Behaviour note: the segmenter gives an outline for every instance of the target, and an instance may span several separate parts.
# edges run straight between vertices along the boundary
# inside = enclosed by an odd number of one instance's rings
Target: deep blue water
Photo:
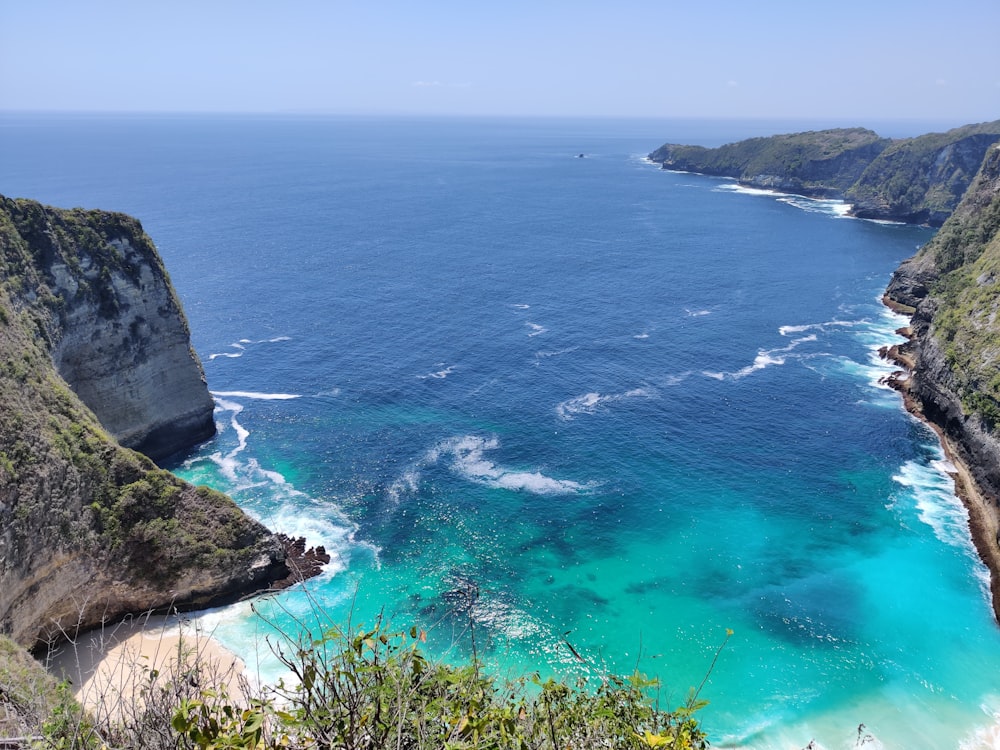
[[[1000,639],[977,561],[933,435],[903,412],[897,395],[877,382],[890,371],[875,354],[904,322],[877,301],[894,267],[931,236],[928,230],[848,219],[838,204],[738,190],[728,181],[661,171],[641,157],[665,141],[717,144],[761,133],[762,123],[712,122],[9,116],[0,119],[0,193],[56,204],[121,210],[138,216],[160,249],[183,302],[218,408],[219,436],[173,466],[184,477],[222,489],[278,530],[304,534],[336,555],[326,576],[270,605],[284,627],[319,601],[335,618],[369,622],[382,610],[398,625],[428,628],[430,650],[452,659],[468,658],[472,647],[496,669],[578,674],[639,669],[660,675],[673,702],[701,681],[727,628],[735,630],[702,694],[713,702],[701,715],[716,745],[853,748],[860,722],[887,748],[996,747]],[[206,617],[221,640],[272,678],[278,670],[259,639],[267,629],[246,606]]]

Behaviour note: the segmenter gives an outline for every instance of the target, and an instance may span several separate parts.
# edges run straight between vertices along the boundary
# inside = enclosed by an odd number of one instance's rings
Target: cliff
[[[162,457],[212,435],[212,404],[199,363],[190,346],[187,325],[155,248],[134,219],[109,212],[53,209],[33,202],[0,198],[0,456],[0,631],[24,646],[35,647],[75,629],[92,627],[129,613],[172,606],[183,608],[209,605],[264,588],[288,574],[282,540],[243,513],[230,499],[209,489],[191,487],[124,444]]]
[[[839,196],[858,180],[865,169],[891,142],[866,129],[852,128],[779,135],[750,139],[712,149],[696,146],[666,144],[650,154],[649,159],[669,169],[735,178],[747,186],[779,190],[818,197],[825,196]]]
[[[1000,120],[912,138],[891,140],[863,128],[825,130],[750,139],[712,149],[667,143],[648,156],[664,168],[734,178],[744,185],[818,197],[842,198],[853,204],[852,213],[858,217],[884,219],[940,226],[952,212],[970,184],[990,145],[1000,140]]]
[[[910,341],[893,353],[912,370],[908,377],[896,379],[911,409],[937,427],[953,457],[967,469],[967,477],[959,476],[959,489],[969,508],[974,542],[991,571],[994,607],[1000,619],[1000,447],[1000,291],[1000,146],[991,146],[964,198],[933,239],[895,272],[886,293],[886,303],[911,316]]]
[[[190,345],[189,329],[159,256],[137,221],[121,214],[84,210],[58,211],[33,202],[2,199],[0,205],[8,230],[4,249],[6,270],[5,283],[16,306],[36,308],[56,370],[119,442],[158,460],[214,435],[213,403],[200,364]]]

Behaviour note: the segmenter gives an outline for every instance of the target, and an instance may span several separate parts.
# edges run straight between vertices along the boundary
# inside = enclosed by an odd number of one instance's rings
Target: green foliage
[[[982,169],[955,213],[921,252],[922,257],[929,259],[940,274],[932,290],[937,305],[933,320],[933,333],[944,353],[954,381],[952,385],[966,414],[978,416],[990,431],[1000,428],[1000,283],[1000,193],[995,186],[1000,172],[1000,150],[994,148],[984,161]]]
[[[847,199],[857,204],[882,210],[885,215],[916,223],[928,223],[940,226],[956,207],[978,171],[989,145],[1000,140],[1000,121],[952,129],[945,133],[934,133],[897,141],[875,158],[847,193]]]
[[[32,736],[43,737],[43,748],[89,748],[89,744],[76,739],[90,733],[90,722],[65,683],[59,683],[25,652],[6,637],[0,635],[0,718],[0,727],[7,736]]]
[[[850,128],[807,132],[750,139],[712,149],[695,146],[666,145],[650,154],[650,159],[676,169],[737,178],[742,181],[757,183],[762,179],[775,179],[782,187],[808,192],[844,191],[857,180],[866,166],[890,142],[871,131],[861,128]]]
[[[858,216],[896,219],[914,223],[942,224],[959,202],[977,172],[990,145],[1000,140],[1000,120],[896,141],[880,138],[872,131],[859,128],[826,130],[749,139],[715,148],[666,144],[650,154],[650,159],[670,168],[735,178],[744,183],[812,195],[841,195],[852,203]]]
[[[92,721],[73,697],[68,683],[62,681],[57,688],[58,700],[41,729],[43,739],[38,750],[97,750],[103,746],[96,734]]]
[[[270,698],[252,700],[244,709],[213,690],[178,705],[171,724],[189,747],[210,750],[225,748],[342,748],[346,750],[405,748],[413,750],[508,748],[523,750],[559,750],[570,747],[659,748],[690,750],[708,747],[708,741],[694,715],[707,704],[694,689],[686,702],[671,712],[658,708],[659,682],[637,673],[625,678],[608,674],[595,681],[580,679],[573,684],[535,674],[504,682],[484,674],[478,661],[455,667],[431,662],[418,647],[426,634],[413,627],[409,632],[391,632],[378,621],[373,628],[332,629],[318,639],[277,647],[276,652],[293,675],[293,685],[279,684]]]

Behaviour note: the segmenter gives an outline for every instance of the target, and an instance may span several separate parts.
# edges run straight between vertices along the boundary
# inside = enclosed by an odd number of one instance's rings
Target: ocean
[[[894,268],[932,236],[928,229],[850,219],[843,204],[743,189],[728,180],[662,171],[643,156],[666,141],[711,145],[801,127],[799,123],[591,120],[39,115],[0,116],[0,193],[56,205],[119,210],[137,216],[157,244],[181,299],[216,402],[217,437],[169,464],[182,477],[223,490],[272,528],[324,545],[334,558],[321,578],[271,599],[206,613],[200,621],[266,681],[282,675],[266,641],[321,608],[334,622],[372,623],[380,614],[400,629],[426,628],[430,653],[455,662],[476,655],[500,675],[531,671],[573,677],[639,670],[662,679],[664,702],[677,705],[703,680],[728,628],[733,632],[700,694],[711,701],[699,714],[715,746],[757,748],[848,747],[923,748],[1000,748],[1000,631],[993,619],[986,582],[935,436],[903,411],[899,396],[881,382],[893,370],[876,354],[905,322],[878,301]]]

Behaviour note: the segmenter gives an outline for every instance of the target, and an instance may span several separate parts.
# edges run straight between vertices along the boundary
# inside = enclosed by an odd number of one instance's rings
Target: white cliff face
[[[121,444],[160,459],[214,435],[213,405],[199,361],[191,348],[188,327],[158,258],[149,256],[149,248],[136,247],[126,236],[110,242],[122,261],[113,267],[81,251],[76,269],[60,261],[51,265],[52,294],[65,300],[51,356],[59,373]]]
[[[245,514],[229,498],[205,488],[194,488],[113,439],[158,459],[190,446],[214,433],[213,406],[200,363],[191,348],[187,324],[155,247],[133,218],[99,211],[61,210],[0,196],[0,632],[31,648],[134,612],[215,605],[264,589],[288,576],[284,542]]]

